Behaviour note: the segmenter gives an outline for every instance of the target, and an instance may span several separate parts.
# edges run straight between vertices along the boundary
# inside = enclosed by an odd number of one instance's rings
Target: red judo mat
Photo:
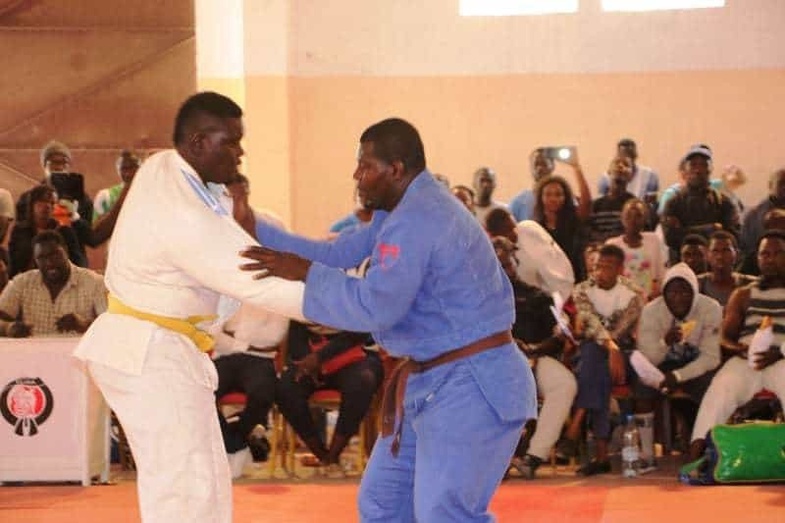
[[[615,477],[579,481],[565,478],[532,482],[516,481],[505,482],[496,493],[491,507],[500,522],[604,522],[669,523],[705,521],[747,523],[785,521],[785,486],[687,487],[670,480],[649,480],[641,478],[632,482]],[[114,485],[86,487],[68,485],[0,486],[0,521],[7,523],[57,523],[62,522],[99,523],[139,522],[134,481],[122,481]],[[238,523],[274,522],[279,523],[348,523],[358,521],[356,509],[357,480],[349,480],[338,483],[270,482],[245,482],[234,485],[234,521]]]

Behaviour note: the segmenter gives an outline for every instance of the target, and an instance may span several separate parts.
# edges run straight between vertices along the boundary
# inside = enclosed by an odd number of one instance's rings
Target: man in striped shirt
[[[697,460],[705,449],[705,436],[712,427],[725,422],[735,409],[747,402],[758,392],[765,388],[775,393],[781,401],[785,398],[785,232],[771,229],[764,234],[759,244],[757,257],[761,275],[760,280],[747,286],[735,289],[726,306],[722,330],[722,344],[727,350],[736,352],[736,356],[727,361],[714,378],[701,404],[693,430],[690,457]],[[754,359],[748,362],[748,350],[752,339],[764,317],[771,317],[774,339],[768,350],[749,356]]]

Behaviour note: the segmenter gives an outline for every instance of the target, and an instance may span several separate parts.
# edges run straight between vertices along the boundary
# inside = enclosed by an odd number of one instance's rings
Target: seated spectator
[[[33,239],[38,233],[49,230],[57,231],[64,240],[68,257],[76,266],[87,267],[87,260],[80,246],[74,230],[70,225],[59,224],[53,216],[56,199],[54,189],[46,185],[40,185],[27,192],[30,204],[26,208],[27,213],[13,228],[9,242],[9,249],[10,261],[9,272],[11,277],[34,268]]]
[[[474,209],[474,213],[480,223],[484,224],[488,213],[492,210],[498,208],[502,208],[506,209],[507,207],[504,203],[493,200],[493,194],[496,188],[497,180],[495,171],[487,167],[481,167],[474,172],[473,179],[473,187],[475,194]]]
[[[94,202],[94,209],[92,219],[93,223],[96,223],[99,217],[106,215],[110,210],[119,200],[125,186],[130,183],[141,165],[141,161],[139,157],[131,151],[123,150],[117,159],[115,165],[118,176],[120,177],[121,183],[112,186],[101,190],[97,193]]]
[[[570,160],[581,188],[580,204],[576,207],[572,191],[566,180],[558,176],[549,176],[540,180],[535,190],[536,199],[534,215],[534,220],[542,226],[553,238],[570,260],[576,281],[582,281],[586,276],[586,268],[583,262],[583,251],[587,242],[586,221],[589,217],[591,206],[591,198],[588,187],[577,159],[577,155],[573,155]]]
[[[781,402],[785,400],[785,310],[781,305],[785,300],[785,232],[774,230],[764,233],[758,248],[758,263],[761,273],[760,280],[733,292],[726,306],[722,328],[722,347],[736,353],[719,369],[701,403],[692,434],[690,458],[694,460],[702,456],[705,449],[705,437],[711,428],[726,421],[737,408],[750,400],[756,393],[765,388],[775,393]],[[753,355],[748,353],[750,342],[765,316],[772,320],[774,339],[768,350]]]
[[[621,220],[621,211],[626,202],[636,197],[627,190],[627,186],[632,173],[632,162],[627,156],[618,156],[611,161],[608,171],[611,182],[608,193],[593,201],[590,219],[590,241],[603,244],[607,239],[620,235],[624,230]]]
[[[739,217],[735,206],[725,194],[710,187],[709,181],[712,165],[712,152],[704,146],[693,146],[684,157],[686,164],[686,187],[682,188],[666,205],[662,218],[663,231],[666,242],[670,249],[671,261],[675,262],[678,253],[687,234],[694,233],[707,237],[716,230],[725,230],[735,236],[739,235]]]
[[[708,271],[708,241],[704,236],[696,234],[690,234],[684,238],[680,251],[680,262],[686,263],[695,274],[702,274]]]
[[[637,163],[638,154],[636,142],[628,138],[623,138],[617,144],[617,156],[623,156],[630,159],[632,170],[631,177],[627,186],[627,191],[631,193],[642,201],[646,202],[651,195],[656,196],[659,189],[659,182],[657,174],[649,167],[644,166]],[[610,173],[604,173],[600,178],[598,185],[598,195],[603,196],[607,194],[612,184]]]
[[[568,416],[577,388],[575,379],[571,373],[559,360],[564,342],[563,338],[554,334],[555,320],[549,308],[553,303],[551,297],[543,291],[520,280],[517,274],[516,246],[506,237],[494,237],[493,244],[498,258],[513,287],[515,299],[516,319],[511,332],[517,344],[529,359],[534,371],[538,394],[542,399],[542,407],[532,436],[529,425],[516,450],[511,464],[524,478],[534,479],[537,468],[546,460],[552,447],[558,439],[565,421]]]
[[[0,335],[11,337],[45,336],[61,333],[83,334],[97,316],[107,310],[107,293],[101,276],[89,270],[78,267],[69,262],[64,241],[60,234],[52,230],[43,232],[33,237],[33,255],[37,268],[18,275],[11,280],[0,295]]]
[[[620,247],[625,253],[624,271],[623,275],[632,281],[643,290],[643,297],[646,302],[660,295],[660,287],[665,271],[666,251],[665,246],[654,232],[648,232],[644,231],[648,209],[644,203],[636,198],[627,201],[622,209],[621,220],[624,231],[623,235],[608,239],[605,243]]]
[[[760,239],[767,228],[764,222],[766,214],[773,210],[780,209],[785,209],[785,168],[780,168],[769,177],[769,195],[754,207],[745,215],[739,241],[742,260],[741,272],[753,275],[759,274],[756,262],[757,254],[757,247]]]
[[[710,238],[708,248],[708,264],[710,268],[709,272],[698,275],[699,292],[717,300],[723,308],[726,305],[731,294],[736,288],[748,285],[757,279],[756,277],[733,271],[737,263],[737,247],[736,238],[725,231],[715,231]]]
[[[695,408],[685,416],[688,426],[692,425],[694,414],[706,391],[716,368],[720,362],[719,328],[722,320],[721,306],[714,300],[698,293],[698,284],[695,275],[685,263],[679,263],[667,270],[663,284],[663,295],[645,306],[641,315],[637,345],[639,351],[665,374],[665,378],[655,389],[636,379],[634,389],[636,421],[640,431],[642,446],[643,471],[653,470],[654,466],[653,427],[655,404],[662,394],[679,390],[687,394]]]
[[[557,291],[565,301],[571,295],[574,283],[574,278],[570,261],[552,237],[536,222],[528,220],[516,224],[511,214],[506,209],[494,209],[487,216],[485,227],[491,237],[501,236],[511,241],[516,248],[515,253],[517,278],[528,285],[533,286],[550,295]]]
[[[339,460],[341,453],[358,429],[370,406],[373,397],[382,381],[382,365],[378,352],[370,349],[369,335],[365,333],[341,332],[314,324],[308,325],[291,321],[288,342],[288,364],[279,379],[276,400],[283,415],[296,433],[318,460],[320,466],[325,467],[328,477],[339,478],[345,476]],[[333,389],[341,392],[341,402],[337,423],[329,445],[321,435],[309,411],[308,398],[318,389]],[[359,345],[366,345],[365,358],[347,365],[332,373],[324,374],[322,365],[327,361]],[[313,347],[323,345],[319,351]]]
[[[640,288],[622,276],[625,254],[618,246],[605,245],[600,248],[598,260],[589,280],[578,284],[572,295],[577,307],[576,334],[581,337],[575,370],[577,378],[578,390],[574,403],[575,411],[565,434],[566,439],[561,449],[564,454],[574,454],[584,421],[588,414],[596,443],[596,457],[577,470],[578,474],[586,476],[610,472],[611,468],[608,453],[608,442],[611,434],[610,417],[610,404],[612,385],[625,381],[625,362],[621,351],[631,351],[634,345],[633,336],[643,305]]]
[[[451,188],[452,194],[458,198],[469,211],[470,213],[474,214],[474,202],[475,194],[473,190],[466,186],[462,185],[456,185]]]
[[[509,206],[509,210],[517,223],[526,220],[532,220],[534,216],[535,198],[535,193],[534,188],[523,190],[510,201]],[[543,153],[543,148],[538,148],[531,152],[529,159],[530,163],[530,169],[533,180],[533,188],[544,177],[552,175],[555,169],[555,164],[554,160]]]
[[[269,444],[264,435],[268,424],[268,414],[274,402],[277,382],[277,372],[274,360],[289,329],[289,320],[258,307],[240,303],[230,298],[222,296],[219,302],[219,320],[210,329],[215,341],[213,356],[218,376],[218,385],[215,392],[216,400],[231,392],[240,392],[246,395],[246,405],[236,419],[226,420],[219,410],[219,419],[225,447],[234,479],[241,476],[245,465],[252,457],[254,461],[263,461],[267,459]],[[248,199],[250,191],[247,178],[238,173],[234,179],[226,185],[228,198],[223,198],[222,204],[231,210],[238,223],[246,212],[252,212],[257,219],[283,229],[283,224],[264,213],[255,211],[251,208]]]

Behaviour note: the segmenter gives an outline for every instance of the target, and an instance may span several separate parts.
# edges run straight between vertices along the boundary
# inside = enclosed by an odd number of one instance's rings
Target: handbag
[[[679,478],[684,483],[694,485],[777,482],[785,482],[785,424],[781,423],[762,422],[734,425],[718,425],[711,430],[706,439],[706,451],[704,457],[683,466],[680,471]]]
[[[324,375],[330,375],[349,365],[365,359],[366,355],[363,344],[358,344],[321,363],[321,373]],[[329,338],[320,335],[317,339],[309,339],[308,343],[311,352],[317,352],[323,349],[330,342]]]

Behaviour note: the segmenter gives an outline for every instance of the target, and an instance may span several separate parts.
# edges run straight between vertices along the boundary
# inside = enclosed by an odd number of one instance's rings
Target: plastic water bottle
[[[638,474],[638,462],[640,455],[640,435],[633,416],[628,414],[626,424],[622,440],[622,475],[626,478],[635,478]]]

